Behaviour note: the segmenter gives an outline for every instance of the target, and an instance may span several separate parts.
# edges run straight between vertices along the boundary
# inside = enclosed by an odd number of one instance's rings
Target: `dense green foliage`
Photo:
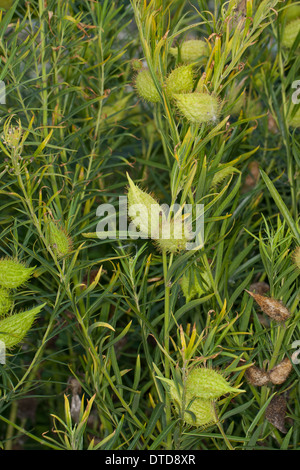
[[[7,449],[204,449],[297,449],[300,441],[299,369],[296,342],[300,340],[299,278],[299,201],[300,179],[299,107],[294,101],[300,69],[300,5],[276,0],[185,1],[179,0],[73,0],[1,1],[0,36],[1,79],[5,83],[6,103],[0,105],[0,324],[11,327],[13,316],[37,307],[34,323],[23,324],[15,317],[21,341],[6,351],[6,364],[0,364],[0,447]],[[101,239],[96,235],[99,204],[113,204],[119,211],[119,197],[129,193],[127,173],[147,202],[151,196],[161,204],[204,204],[204,244],[199,250],[186,250],[145,239]],[[208,391],[189,406],[184,392],[191,368],[195,366],[218,370],[209,386],[222,392]],[[9,259],[20,266],[8,274]],[[210,415],[205,421],[202,409]]]

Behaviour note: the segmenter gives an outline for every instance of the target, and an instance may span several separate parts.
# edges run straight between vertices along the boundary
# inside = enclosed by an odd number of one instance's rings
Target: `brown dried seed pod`
[[[278,322],[284,322],[289,318],[291,314],[289,310],[284,306],[282,302],[275,299],[266,297],[258,294],[255,294],[247,290],[246,290],[255,300],[258,304],[264,313],[268,315],[272,319]]]
[[[285,426],[285,421],[286,411],[287,405],[286,400],[283,395],[279,395],[274,397],[273,398],[267,407],[265,416],[267,420],[274,426],[282,432],[287,433]]]
[[[262,386],[267,384],[270,380],[268,372],[265,371],[255,366],[251,366],[246,370],[245,375],[247,380],[251,385],[258,386]]]
[[[289,358],[287,357],[281,361],[277,366],[273,367],[269,373],[270,379],[272,383],[278,385],[284,383],[288,377],[293,367],[291,362]]]

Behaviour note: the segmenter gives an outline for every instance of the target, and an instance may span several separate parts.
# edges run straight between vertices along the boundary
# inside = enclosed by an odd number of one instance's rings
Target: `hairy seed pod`
[[[60,227],[56,221],[49,220],[49,225],[50,243],[53,250],[59,258],[68,255],[72,250],[72,241],[65,229]]]
[[[300,31],[300,18],[298,18],[286,24],[282,35],[282,42],[283,46],[289,49],[292,48],[293,45],[296,39],[298,34]]]
[[[36,317],[40,312],[46,304],[42,305],[34,308],[33,309],[9,316],[0,321],[0,340],[4,343],[6,348],[11,348],[21,342],[31,327]]]
[[[294,251],[292,257],[294,263],[296,267],[300,270],[300,246],[298,246]]]
[[[199,368],[195,368],[188,374],[186,384],[186,389],[188,393],[192,396],[204,399],[211,400],[217,399],[224,395],[228,393],[239,393],[244,390],[236,388],[231,387],[227,381],[222,374],[213,369],[201,367]]]
[[[193,398],[190,394],[186,393],[185,398],[185,406],[184,419],[185,423],[194,426],[198,427],[205,426],[215,423],[217,420],[214,406],[215,406],[212,400],[206,400],[198,398]],[[171,398],[175,405],[178,412],[182,409],[182,392],[179,394],[175,384],[171,384],[170,391]]]
[[[205,60],[208,55],[208,47],[206,42],[202,40],[191,39],[183,42],[180,46],[180,53],[181,61],[187,63],[191,63],[199,60],[200,58]],[[178,57],[178,47],[171,47],[170,52],[174,57]]]
[[[291,372],[293,368],[292,364],[289,358],[287,357],[286,357],[277,365],[270,370],[269,375],[270,379],[273,384],[279,385],[285,382]]]
[[[5,121],[3,128],[3,141],[6,146],[15,151],[20,149],[20,143],[22,135],[22,129],[20,121],[18,121],[18,125],[16,127],[11,125],[12,120],[12,116]]]
[[[274,396],[267,407],[265,416],[267,421],[268,421],[274,426],[282,432],[287,433],[285,426],[285,421],[287,405],[286,400],[282,394],[278,396]]]
[[[11,308],[13,303],[13,299],[12,298],[9,290],[5,288],[1,288],[0,286],[0,317],[6,314],[10,311]]]
[[[184,221],[182,217],[177,216],[171,219],[170,221],[165,218],[161,222],[159,236],[156,241],[156,245],[160,251],[170,253],[177,253],[183,251],[187,249],[187,244],[191,238],[191,228],[189,223]]]
[[[143,69],[138,73],[135,81],[135,85],[138,93],[140,97],[149,102],[155,103],[160,101],[160,96],[154,83],[151,75],[149,70],[145,69]]]
[[[171,98],[175,95],[173,94],[187,93],[191,92],[193,88],[193,71],[191,66],[182,65],[178,67],[171,72],[168,76],[166,83],[166,94]]]
[[[187,408],[184,416],[184,420],[187,424],[198,427],[202,426],[206,426],[212,424],[216,421],[214,409],[214,403],[209,400],[204,400],[199,398],[195,398]]]
[[[272,319],[278,322],[284,322],[289,318],[291,314],[289,310],[284,306],[282,302],[274,299],[250,292],[250,291],[246,290],[254,299],[258,304],[264,313],[268,315]]]
[[[219,102],[217,98],[209,94],[205,93],[196,93],[184,94],[178,94],[174,95],[178,109],[183,116],[185,118],[190,122],[199,124],[211,122],[216,122],[218,118],[219,112]]]
[[[295,128],[299,128],[300,126],[300,106],[296,111],[296,112],[292,117],[292,115],[294,108],[295,107],[292,107],[288,117],[287,118],[287,122],[289,126]]]
[[[134,225],[140,232],[146,236],[158,236],[160,219],[163,212],[161,207],[155,199],[149,194],[138,187],[131,179],[127,173],[128,182],[129,180],[128,201],[128,214],[131,218]],[[139,216],[135,217],[138,210]]]
[[[131,65],[132,69],[136,71],[140,71],[143,67],[143,66],[142,62],[138,59],[134,58],[133,60],[132,58]]]
[[[255,366],[251,366],[246,370],[245,375],[247,380],[251,385],[258,386],[262,386],[266,385],[270,382],[269,373]]]
[[[26,282],[31,276],[35,269],[36,268],[27,268],[21,263],[16,260],[6,258],[2,258],[0,261],[0,286],[9,289],[17,288]]]

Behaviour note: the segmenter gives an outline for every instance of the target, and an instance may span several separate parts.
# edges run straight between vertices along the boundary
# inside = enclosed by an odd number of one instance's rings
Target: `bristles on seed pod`
[[[216,422],[216,419],[214,409],[214,405],[213,401],[200,399],[201,398],[195,398],[192,402],[190,399],[190,404],[187,404],[187,406],[184,417],[184,421],[188,424],[196,427],[207,426]]]
[[[179,216],[173,218],[169,221],[166,217],[162,219],[159,235],[155,242],[157,247],[161,252],[172,253],[174,254],[183,251],[187,249],[187,244],[192,237],[191,233],[191,228],[190,224],[181,217]]]
[[[9,312],[12,306],[13,302],[13,300],[9,290],[5,288],[1,288],[0,286],[0,317],[3,316]]]
[[[207,93],[196,93],[184,94],[178,94],[174,95],[176,102],[177,107],[182,116],[190,122],[198,124],[206,123],[211,122],[216,122],[218,118],[219,112],[219,100],[214,96]]]
[[[265,418],[269,422],[283,433],[287,433],[285,426],[285,421],[287,405],[286,400],[283,395],[279,395],[272,398],[266,410]]]
[[[199,368],[195,368],[188,374],[186,382],[186,388],[187,392],[192,396],[204,399],[208,399],[215,400],[228,393],[239,393],[244,391],[237,388],[230,387],[230,385],[221,373],[213,369],[201,367]]]
[[[286,357],[277,365],[270,370],[269,375],[270,379],[273,384],[279,385],[285,382],[290,374],[293,368],[292,364],[289,358],[287,357]]]
[[[127,173],[128,182],[129,180],[128,199],[128,214],[134,225],[143,235],[148,236],[157,237],[159,233],[159,227],[161,215],[163,216],[163,210],[156,200],[149,194],[145,191],[141,190],[131,179]],[[138,218],[136,214],[137,210],[139,214]]]
[[[289,49],[292,48],[293,45],[296,39],[298,34],[300,31],[300,18],[295,19],[295,20],[288,22],[285,26],[282,36],[282,42],[283,46]]]
[[[189,63],[195,62],[201,59],[205,60],[208,55],[208,46],[206,42],[202,40],[192,39],[183,42],[179,47],[180,51],[180,57],[182,62]],[[174,57],[178,57],[178,47],[171,47],[170,52]]]
[[[29,280],[35,269],[36,268],[28,268],[24,266],[24,264],[13,259],[4,258],[0,260],[0,286],[8,289],[12,289],[17,288]]]
[[[174,94],[187,93],[192,92],[194,83],[193,78],[193,71],[191,66],[182,65],[178,67],[171,72],[168,76],[166,82],[166,92],[169,98],[173,98]]]
[[[251,385],[258,386],[262,386],[266,385],[270,382],[269,373],[255,366],[251,366],[246,370],[245,375],[245,376],[247,380]]]
[[[72,250],[72,241],[64,228],[60,227],[58,223],[51,220],[49,220],[49,225],[50,243],[53,250],[59,258],[63,257],[69,254]]]
[[[142,62],[138,59],[134,58],[133,60],[132,58],[131,65],[132,69],[136,71],[140,71],[143,67],[143,66]]]
[[[300,246],[296,248],[293,253],[292,258],[294,263],[296,267],[300,270]]]
[[[0,340],[4,343],[6,348],[11,348],[21,342],[31,327],[36,317],[41,311],[46,304],[42,305],[34,308],[33,309],[9,316],[0,321]]]
[[[135,86],[138,93],[140,97],[149,102],[155,103],[160,101],[160,96],[154,83],[151,75],[149,70],[143,68],[137,75],[135,81]]]
[[[289,310],[284,306],[282,302],[274,299],[250,292],[250,291],[246,290],[254,299],[258,304],[264,313],[268,315],[272,319],[278,322],[284,322],[289,318],[291,314]]]
[[[185,423],[194,426],[198,427],[207,426],[213,424],[217,421],[215,410],[215,403],[211,400],[206,400],[199,398],[192,397],[187,391],[185,397],[185,406],[184,419]],[[170,391],[171,399],[175,405],[178,412],[180,412],[182,408],[183,404],[183,394],[181,389],[179,393],[174,382],[170,387]]]

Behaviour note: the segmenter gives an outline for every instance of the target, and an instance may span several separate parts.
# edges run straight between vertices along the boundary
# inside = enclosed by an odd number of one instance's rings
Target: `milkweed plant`
[[[35,450],[229,450],[298,449],[300,444],[300,311],[299,307],[300,265],[299,195],[300,185],[300,2],[285,0],[86,0],[10,1],[0,1],[0,228],[0,448]]]

